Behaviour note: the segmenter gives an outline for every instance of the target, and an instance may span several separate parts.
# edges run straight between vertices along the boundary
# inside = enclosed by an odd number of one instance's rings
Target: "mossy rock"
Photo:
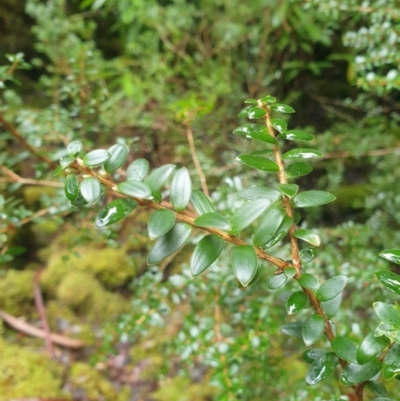
[[[62,390],[62,367],[45,356],[29,350],[8,343],[0,338],[0,401],[8,401],[12,399],[27,398],[66,398],[66,394]]]
[[[71,368],[68,381],[67,382],[67,387],[72,396],[83,401],[128,401],[130,398],[130,391],[128,387],[114,388],[112,385],[102,374],[92,367],[83,363],[75,363]]]
[[[25,271],[9,270],[4,277],[0,277],[0,308],[13,315],[19,315],[25,311],[24,306],[29,306],[34,298],[33,289],[34,271]]]

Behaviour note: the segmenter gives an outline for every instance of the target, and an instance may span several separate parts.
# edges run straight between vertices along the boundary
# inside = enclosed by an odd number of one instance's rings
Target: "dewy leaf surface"
[[[246,287],[251,281],[257,271],[258,265],[258,261],[257,256],[255,250],[252,246],[246,245],[242,245],[240,246],[235,246],[232,251],[231,257],[231,261],[234,272],[237,279],[242,286]]]
[[[399,265],[400,265],[400,250],[398,249],[387,249],[389,250],[382,251],[379,255],[387,260],[388,260]]]
[[[125,218],[136,208],[137,204],[134,200],[128,199],[116,199],[104,207],[97,215],[95,221],[96,225],[101,228],[115,223]]]
[[[389,271],[380,271],[375,274],[379,281],[387,288],[397,294],[400,295],[400,275],[397,274]]]
[[[149,164],[147,160],[142,158],[141,158],[132,162],[128,167],[126,172],[127,174],[127,180],[142,181],[147,175],[149,171]]]
[[[342,372],[340,376],[339,380],[342,385],[348,386],[365,382],[372,378],[380,371],[382,367],[382,363],[378,359],[374,358],[365,364],[361,365],[350,363]]]
[[[319,358],[314,361],[307,372],[306,379],[307,384],[314,385],[320,382],[330,376],[333,372],[338,364],[338,360],[337,356],[333,353],[326,353]]]
[[[196,246],[193,252],[191,259],[191,271],[193,276],[197,276],[203,272],[217,260],[221,253],[224,247],[224,240],[221,238],[213,234],[211,234],[202,238]]]

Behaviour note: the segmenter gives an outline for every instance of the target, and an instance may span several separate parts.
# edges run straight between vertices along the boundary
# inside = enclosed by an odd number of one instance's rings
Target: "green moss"
[[[0,308],[11,314],[17,315],[24,311],[24,307],[31,303],[33,299],[33,284],[34,272],[30,271],[23,271],[9,270],[4,277],[0,278]]]
[[[61,391],[62,385],[62,369],[60,365],[44,356],[8,343],[0,338],[0,401],[8,401],[15,398],[32,398],[36,397],[45,398],[65,398],[65,394]]]
[[[130,396],[129,388],[125,387],[115,389],[107,379],[102,376],[99,372],[87,364],[81,363],[77,363],[72,366],[68,382],[68,386],[73,394],[76,392],[80,394],[84,393],[83,399],[87,401],[128,401]]]

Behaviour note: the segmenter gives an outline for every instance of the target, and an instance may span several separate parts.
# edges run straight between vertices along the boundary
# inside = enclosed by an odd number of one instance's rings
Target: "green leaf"
[[[277,164],[270,160],[260,156],[256,156],[247,154],[239,155],[237,159],[247,166],[255,168],[264,171],[271,172],[275,172],[279,171],[279,168]]]
[[[310,244],[318,247],[320,244],[320,237],[316,234],[309,230],[303,229],[299,229],[294,232],[293,231],[293,236],[306,242],[310,243]]]
[[[243,245],[239,246],[235,246],[232,251],[231,256],[231,261],[234,272],[237,279],[241,285],[245,287],[249,284],[256,273],[258,269],[258,261],[255,249],[251,246],[247,245]]]
[[[398,249],[387,249],[389,250],[382,251],[379,255],[387,260],[399,265],[400,265],[400,250]]]
[[[152,194],[150,188],[145,184],[141,182],[137,181],[129,180],[130,181],[125,181],[118,184],[117,187],[119,192],[125,195],[140,198],[146,199],[150,199],[152,198]]]
[[[295,162],[286,167],[285,173],[288,178],[295,178],[309,174],[313,169],[308,163],[302,162]]]
[[[372,393],[378,396],[385,397],[389,394],[388,393],[384,385],[377,381],[372,380],[368,382],[366,386]]]
[[[82,143],[78,141],[71,141],[67,146],[67,152],[70,157],[74,158],[78,156],[81,151],[83,147]]]
[[[266,110],[260,107],[256,106],[247,106],[239,112],[238,117],[240,118],[244,118],[255,119],[264,117],[266,114]]]
[[[278,143],[276,139],[267,132],[268,133],[266,133],[253,132],[247,135],[246,136],[246,137],[262,141],[268,143],[276,145]],[[254,152],[251,154],[255,156],[256,152]],[[269,151],[270,151],[270,149],[266,150]],[[259,153],[257,150],[257,153],[258,154]]]
[[[252,134],[267,135],[269,135],[267,127],[263,124],[245,124],[236,128],[233,132],[233,133],[237,135],[248,136]]]
[[[229,231],[231,228],[231,224],[229,220],[224,216],[216,212],[211,212],[203,214],[196,219],[195,218],[194,224],[200,227],[211,227],[220,229],[224,231]]]
[[[101,187],[100,183],[96,178],[92,177],[88,177],[88,178],[83,179],[81,183],[80,184],[80,192],[82,196],[87,202],[91,204],[95,204],[99,199],[101,195]]]
[[[264,103],[269,104],[275,103],[276,102],[276,98],[272,96],[268,96],[270,95],[263,97],[260,99],[259,100]]]
[[[375,376],[382,368],[382,364],[379,360],[375,358],[363,365],[351,363],[343,370],[340,376],[339,380],[342,385],[349,386],[365,382]]]
[[[268,199],[272,201],[277,201],[281,199],[282,197],[280,191],[274,188],[262,187],[249,187],[237,193],[237,196],[241,198],[253,200],[258,199]]]
[[[320,302],[327,301],[335,297],[341,293],[345,287],[348,279],[347,277],[342,275],[337,276],[333,277],[321,285],[316,294],[317,298]]]
[[[302,291],[298,291],[291,294],[286,303],[286,308],[287,312],[289,315],[297,313],[308,305],[308,299],[306,294]]]
[[[126,145],[120,144],[115,144],[108,149],[108,153],[112,156],[104,163],[104,168],[106,172],[112,173],[121,168],[126,161],[128,156],[128,148]]]
[[[309,134],[309,133],[299,130],[288,130],[280,136],[284,139],[294,141],[310,141],[314,139],[313,135]]]
[[[284,334],[296,337],[302,338],[302,330],[303,322],[299,321],[295,321],[295,322],[288,323],[281,326],[280,329]]]
[[[61,165],[60,165],[53,171],[53,175],[54,177],[57,176],[62,173],[67,166],[65,167],[64,167]],[[61,163],[61,160],[60,161]]]
[[[283,133],[287,130],[287,123],[283,120],[278,118],[274,118],[270,120],[271,125],[280,133],[282,134]]]
[[[400,343],[400,325],[396,324],[386,323],[380,323],[376,329],[375,331],[375,335],[377,336],[381,336],[383,335],[395,342]]]
[[[310,364],[311,364],[316,360],[320,358],[327,353],[325,350],[319,349],[310,349],[303,352],[302,357],[304,361]]]
[[[293,149],[283,154],[283,159],[287,160],[301,158],[306,158],[304,159],[321,157],[323,154],[319,151],[315,149],[303,148],[296,148],[298,149]]]
[[[327,317],[330,318],[334,317],[338,310],[341,304],[342,298],[342,292],[335,297],[327,301],[323,302],[321,302],[321,306]]]
[[[254,99],[247,99],[243,102],[246,104],[257,104],[258,102],[258,100]]]
[[[302,334],[303,340],[306,346],[309,346],[316,342],[322,335],[324,333],[325,325],[324,319],[318,314],[314,314],[307,318],[303,325]]]
[[[397,294],[400,295],[400,275],[397,274],[389,271],[380,271],[374,274],[376,275],[376,276],[381,283],[387,288]]]
[[[294,184],[278,184],[277,186],[280,191],[285,195],[291,199],[292,198],[297,194],[299,187],[298,185]]]
[[[198,190],[193,190],[191,196],[190,201],[197,213],[200,215],[207,213],[215,212],[215,208],[209,198],[202,192]]]
[[[396,325],[400,325],[400,311],[394,306],[386,303],[380,302],[376,302],[373,304],[375,312],[378,316],[383,322],[392,324]]]
[[[270,105],[272,111],[273,110],[282,113],[295,113],[295,111],[291,106],[284,104],[275,103]]]
[[[176,171],[172,180],[171,185],[170,192],[170,196],[171,202],[175,210],[179,211],[183,211],[186,207],[189,202],[191,194],[191,181],[189,173],[187,168],[183,167]]]
[[[72,202],[76,200],[79,194],[79,183],[77,177],[73,174],[71,174],[67,176],[65,180],[64,191],[67,198],[69,200]]]
[[[85,166],[90,167],[97,167],[103,164],[108,160],[109,160],[111,156],[107,150],[102,149],[98,149],[90,152],[86,154],[83,158],[83,162]]]
[[[319,358],[314,361],[307,372],[306,379],[307,384],[314,385],[322,381],[332,374],[336,367],[338,363],[338,359],[334,353],[326,353]]]
[[[184,245],[188,239],[192,230],[190,226],[184,223],[178,223],[163,236],[157,239],[155,243],[148,256],[148,260],[147,261],[149,265],[157,264],[162,261],[166,258],[174,253]]]
[[[172,210],[164,209],[159,209],[154,212],[150,217],[148,224],[148,234],[150,239],[153,240],[161,237],[166,234],[171,230],[175,223],[175,214]]]
[[[274,290],[282,286],[287,282],[288,278],[285,274],[281,273],[282,274],[274,275],[268,280],[268,289],[273,290]]]
[[[366,363],[376,356],[390,344],[390,341],[386,336],[376,337],[370,332],[364,339],[358,349],[357,354],[357,362],[362,365]]]
[[[256,199],[244,205],[235,211],[234,212],[230,219],[231,223],[231,233],[237,233],[241,231],[247,227],[263,213],[271,204],[271,200],[267,199]]]
[[[293,224],[293,222],[291,218],[287,215],[286,215],[283,220],[281,224],[271,239],[266,243],[264,245],[265,248],[269,248],[273,246],[279,242],[286,236]]]
[[[81,207],[87,205],[88,203],[83,197],[81,194],[82,193],[79,193],[77,199],[71,202],[71,205],[77,207]]]
[[[155,169],[151,172],[149,176],[145,179],[144,183],[149,186],[152,191],[158,191],[164,184],[168,179],[174,170],[175,169],[175,165],[171,164],[167,164],[167,165],[162,166]]]
[[[255,106],[249,105],[251,106],[247,106],[240,111],[238,115],[239,118],[248,118],[249,112],[249,110],[253,107]]]
[[[292,267],[288,267],[284,269],[284,273],[289,279],[294,277],[295,276],[297,272],[296,268]]]
[[[384,368],[387,373],[391,373],[396,375],[400,373],[400,345],[396,344],[390,349],[383,360]]]
[[[312,261],[316,257],[318,253],[316,249],[314,248],[308,248],[303,250],[302,250],[300,254],[300,259],[303,264],[306,264]]]
[[[316,277],[315,276],[308,273],[303,273],[298,280],[298,282],[303,288],[312,289],[316,289],[319,287],[319,283]]]
[[[270,206],[265,214],[261,220],[253,235],[253,243],[257,246],[261,246],[267,243],[272,239],[279,228],[284,219],[286,215],[286,210],[277,202]]]
[[[97,215],[95,221],[96,225],[101,228],[115,223],[123,219],[127,216],[136,208],[137,204],[136,202],[130,199],[118,199],[111,202],[102,209]]]
[[[75,158],[71,157],[63,157],[65,158],[61,158],[59,163],[62,168],[62,170],[66,169],[69,166],[75,161]],[[58,173],[54,173],[54,175],[60,174]]]
[[[295,293],[295,291],[283,291],[285,292],[281,292],[278,296],[278,299],[283,303],[286,305],[287,302],[291,295]]]
[[[356,344],[347,337],[343,336],[336,336],[331,342],[332,349],[338,357],[348,362],[357,363],[357,356],[356,358],[358,348]]]
[[[211,234],[202,238],[196,246],[193,252],[191,259],[191,271],[193,276],[197,276],[203,272],[217,260],[221,253],[224,247],[224,240],[218,236],[213,234]]]
[[[305,191],[298,194],[294,197],[293,201],[296,206],[302,208],[318,206],[329,203],[335,200],[336,198],[335,196],[327,192],[323,191],[313,190]]]
[[[127,176],[127,180],[141,181],[145,178],[149,171],[149,164],[147,160],[142,158],[141,158],[132,162],[128,167],[126,172]]]

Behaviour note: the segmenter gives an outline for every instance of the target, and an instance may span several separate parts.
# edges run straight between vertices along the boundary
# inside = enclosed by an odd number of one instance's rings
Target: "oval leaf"
[[[237,135],[248,136],[252,134],[269,135],[268,131],[266,126],[262,124],[246,124],[238,127],[232,132]]]
[[[175,222],[175,214],[172,210],[164,209],[159,209],[152,214],[149,220],[148,225],[148,234],[150,239],[153,240],[163,236],[174,226]]]
[[[170,196],[171,202],[175,210],[179,211],[183,211],[186,207],[189,202],[191,194],[191,181],[188,169],[184,167],[176,171],[172,180],[170,190]]]
[[[310,134],[306,132],[298,130],[288,130],[280,136],[284,139],[294,141],[310,141],[314,139],[313,135]]]
[[[338,359],[334,353],[326,353],[319,358],[314,361],[307,372],[306,379],[307,384],[314,385],[320,382],[325,379],[332,374],[336,367],[338,363]]]
[[[329,203],[335,200],[336,198],[335,196],[325,191],[311,190],[312,191],[307,191],[299,193],[294,197],[293,201],[296,206],[301,208],[312,207],[321,205]]]
[[[67,147],[67,152],[69,156],[74,158],[78,156],[81,151],[83,147],[82,143],[79,141],[73,141],[69,143]]]
[[[67,176],[65,180],[64,191],[67,198],[69,200],[72,202],[76,200],[79,194],[79,183],[77,177],[73,174],[71,174]]]
[[[145,178],[149,171],[149,164],[147,160],[142,158],[141,158],[132,162],[128,167],[126,172],[127,176],[127,180],[141,181]]]
[[[293,159],[304,158],[306,158],[304,159],[321,157],[323,154],[319,151],[315,149],[303,148],[296,148],[298,149],[293,149],[283,154],[283,159],[287,160],[288,159]]]
[[[295,110],[291,106],[284,104],[275,103],[270,105],[272,111],[273,110],[282,113],[295,113]]]
[[[396,343],[389,351],[386,355],[383,361],[385,370],[387,372],[395,374],[399,374],[400,372],[400,345]]]
[[[152,191],[158,191],[164,184],[168,179],[174,170],[175,169],[175,165],[171,164],[167,164],[167,165],[162,166],[155,169],[151,172],[149,176],[145,179],[144,183],[149,186]]]
[[[382,302],[376,302],[373,304],[375,312],[383,322],[392,324],[396,325],[400,325],[400,312],[395,306]]]
[[[264,117],[266,114],[266,110],[262,108],[257,106],[254,106],[249,108],[247,118],[252,119],[256,119]]]
[[[384,336],[379,337],[375,337],[374,334],[370,333],[364,339],[358,349],[357,354],[357,362],[362,365],[366,363],[376,356],[390,344],[390,340]]]
[[[298,282],[303,288],[312,289],[316,289],[319,287],[319,283],[316,277],[308,273],[303,273],[298,280]]]
[[[324,320],[319,314],[315,314],[306,319],[303,325],[302,334],[303,340],[306,346],[309,346],[316,342],[322,335],[324,333],[325,325]]]
[[[340,275],[331,278],[321,285],[316,294],[318,301],[327,301],[335,297],[341,293],[345,287],[348,279],[346,276]]]
[[[282,197],[280,191],[274,188],[262,187],[249,187],[237,193],[237,196],[241,198],[253,200],[258,199],[268,199],[272,201],[277,201],[281,199]]]
[[[268,96],[270,95],[263,97],[260,99],[259,100],[264,103],[269,104],[275,103],[276,102],[276,98],[272,96]]]
[[[255,132],[248,134],[246,137],[262,141],[268,143],[276,145],[278,143],[276,139],[267,132],[268,133],[264,133]],[[254,155],[256,152],[251,153]]]
[[[366,386],[372,393],[378,396],[385,397],[389,394],[388,393],[386,389],[381,383],[377,381],[372,380],[368,382]]]
[[[357,345],[348,338],[343,336],[336,336],[331,342],[332,349],[338,357],[348,362],[357,363]]]
[[[286,215],[283,220],[281,224],[271,239],[266,243],[264,245],[265,248],[270,248],[279,242],[286,236],[293,224],[293,222],[291,218],[287,215]]]
[[[342,385],[349,386],[365,382],[375,376],[382,368],[382,364],[377,358],[370,360],[367,364],[361,365],[351,363],[343,370],[340,376],[339,380]]]
[[[293,236],[306,242],[310,243],[310,244],[318,247],[320,244],[320,237],[316,234],[309,230],[304,229],[300,229],[293,232]]]
[[[400,295],[400,275],[397,274],[389,271],[380,271],[375,274],[379,281],[387,288],[395,293]]]
[[[229,231],[231,228],[231,224],[228,219],[224,216],[216,212],[209,212],[211,213],[207,213],[203,214],[196,219],[195,218],[194,224],[195,224],[200,227],[212,227],[220,229],[225,231]]]
[[[255,275],[257,271],[258,265],[258,261],[255,249],[251,246],[247,245],[243,245],[241,246],[235,246],[232,251],[231,257],[231,261],[234,272],[237,279],[242,286],[245,287],[249,284]]]
[[[217,260],[221,253],[224,247],[224,240],[221,238],[213,234],[211,234],[202,238],[196,246],[193,252],[191,259],[191,271],[193,276],[197,276],[203,272]]]
[[[288,178],[295,178],[309,174],[313,169],[308,163],[302,162],[295,162],[286,167],[285,173]]]
[[[111,155],[109,159],[104,163],[104,167],[105,171],[111,173],[121,168],[126,161],[128,156],[128,148],[126,145],[120,144],[115,144],[108,149],[108,153]]]
[[[80,192],[82,196],[88,203],[92,204],[96,203],[99,199],[101,194],[101,187],[100,183],[96,178],[92,177],[88,177],[83,180],[80,184]]]
[[[305,308],[308,304],[308,299],[306,294],[302,291],[298,291],[291,294],[286,303],[286,309],[288,314],[294,314]]]
[[[398,249],[387,249],[389,250],[382,251],[379,255],[387,260],[388,260],[399,265],[400,265],[400,250]]]
[[[260,156],[257,156],[246,154],[242,155],[240,155],[237,159],[241,161],[244,164],[250,167],[252,167],[263,171],[272,172],[276,172],[279,170],[278,165],[274,162],[270,160]]]
[[[280,191],[285,195],[291,199],[292,198],[297,194],[299,187],[298,185],[294,184],[278,184],[277,186]]]
[[[299,321],[294,321],[296,322],[292,322],[282,325],[280,328],[280,329],[284,334],[296,337],[302,337],[302,330],[303,322]]]
[[[314,248],[308,248],[303,250],[302,250],[300,254],[300,259],[303,264],[305,264],[311,262],[316,257],[318,253],[316,249]]]
[[[324,312],[328,318],[330,318],[334,317],[338,310],[341,304],[342,298],[342,292],[335,297],[329,300],[330,301],[321,302],[321,306]]]
[[[118,184],[117,187],[119,192],[125,195],[140,198],[147,199],[151,199],[152,195],[150,188],[145,184],[141,182],[137,181],[129,180],[130,181],[125,181]]]
[[[188,239],[192,230],[190,226],[184,223],[177,223],[168,233],[156,240],[156,241],[148,256],[147,261],[149,265],[153,265],[159,263],[182,247]]]
[[[317,359],[321,358],[321,357],[327,353],[325,350],[319,349],[308,349],[310,350],[306,350],[302,355],[303,360],[308,363],[311,364]]]
[[[136,202],[130,199],[118,199],[111,202],[98,213],[95,220],[96,225],[101,228],[115,223],[123,219],[127,216],[136,208],[137,204]]]
[[[284,285],[288,279],[288,278],[285,274],[281,273],[282,274],[274,275],[269,279],[268,283],[268,287],[271,291],[272,290],[276,289]]]
[[[101,165],[107,161],[111,156],[106,150],[102,149],[99,149],[91,151],[84,156],[83,161],[84,165],[90,167],[97,167]]]
[[[215,208],[209,198],[202,192],[198,190],[193,190],[191,196],[190,201],[197,213],[200,215],[207,213],[215,212]]]
[[[280,133],[282,134],[283,133],[287,130],[287,123],[283,120],[278,118],[274,118],[270,120],[271,125]]]

